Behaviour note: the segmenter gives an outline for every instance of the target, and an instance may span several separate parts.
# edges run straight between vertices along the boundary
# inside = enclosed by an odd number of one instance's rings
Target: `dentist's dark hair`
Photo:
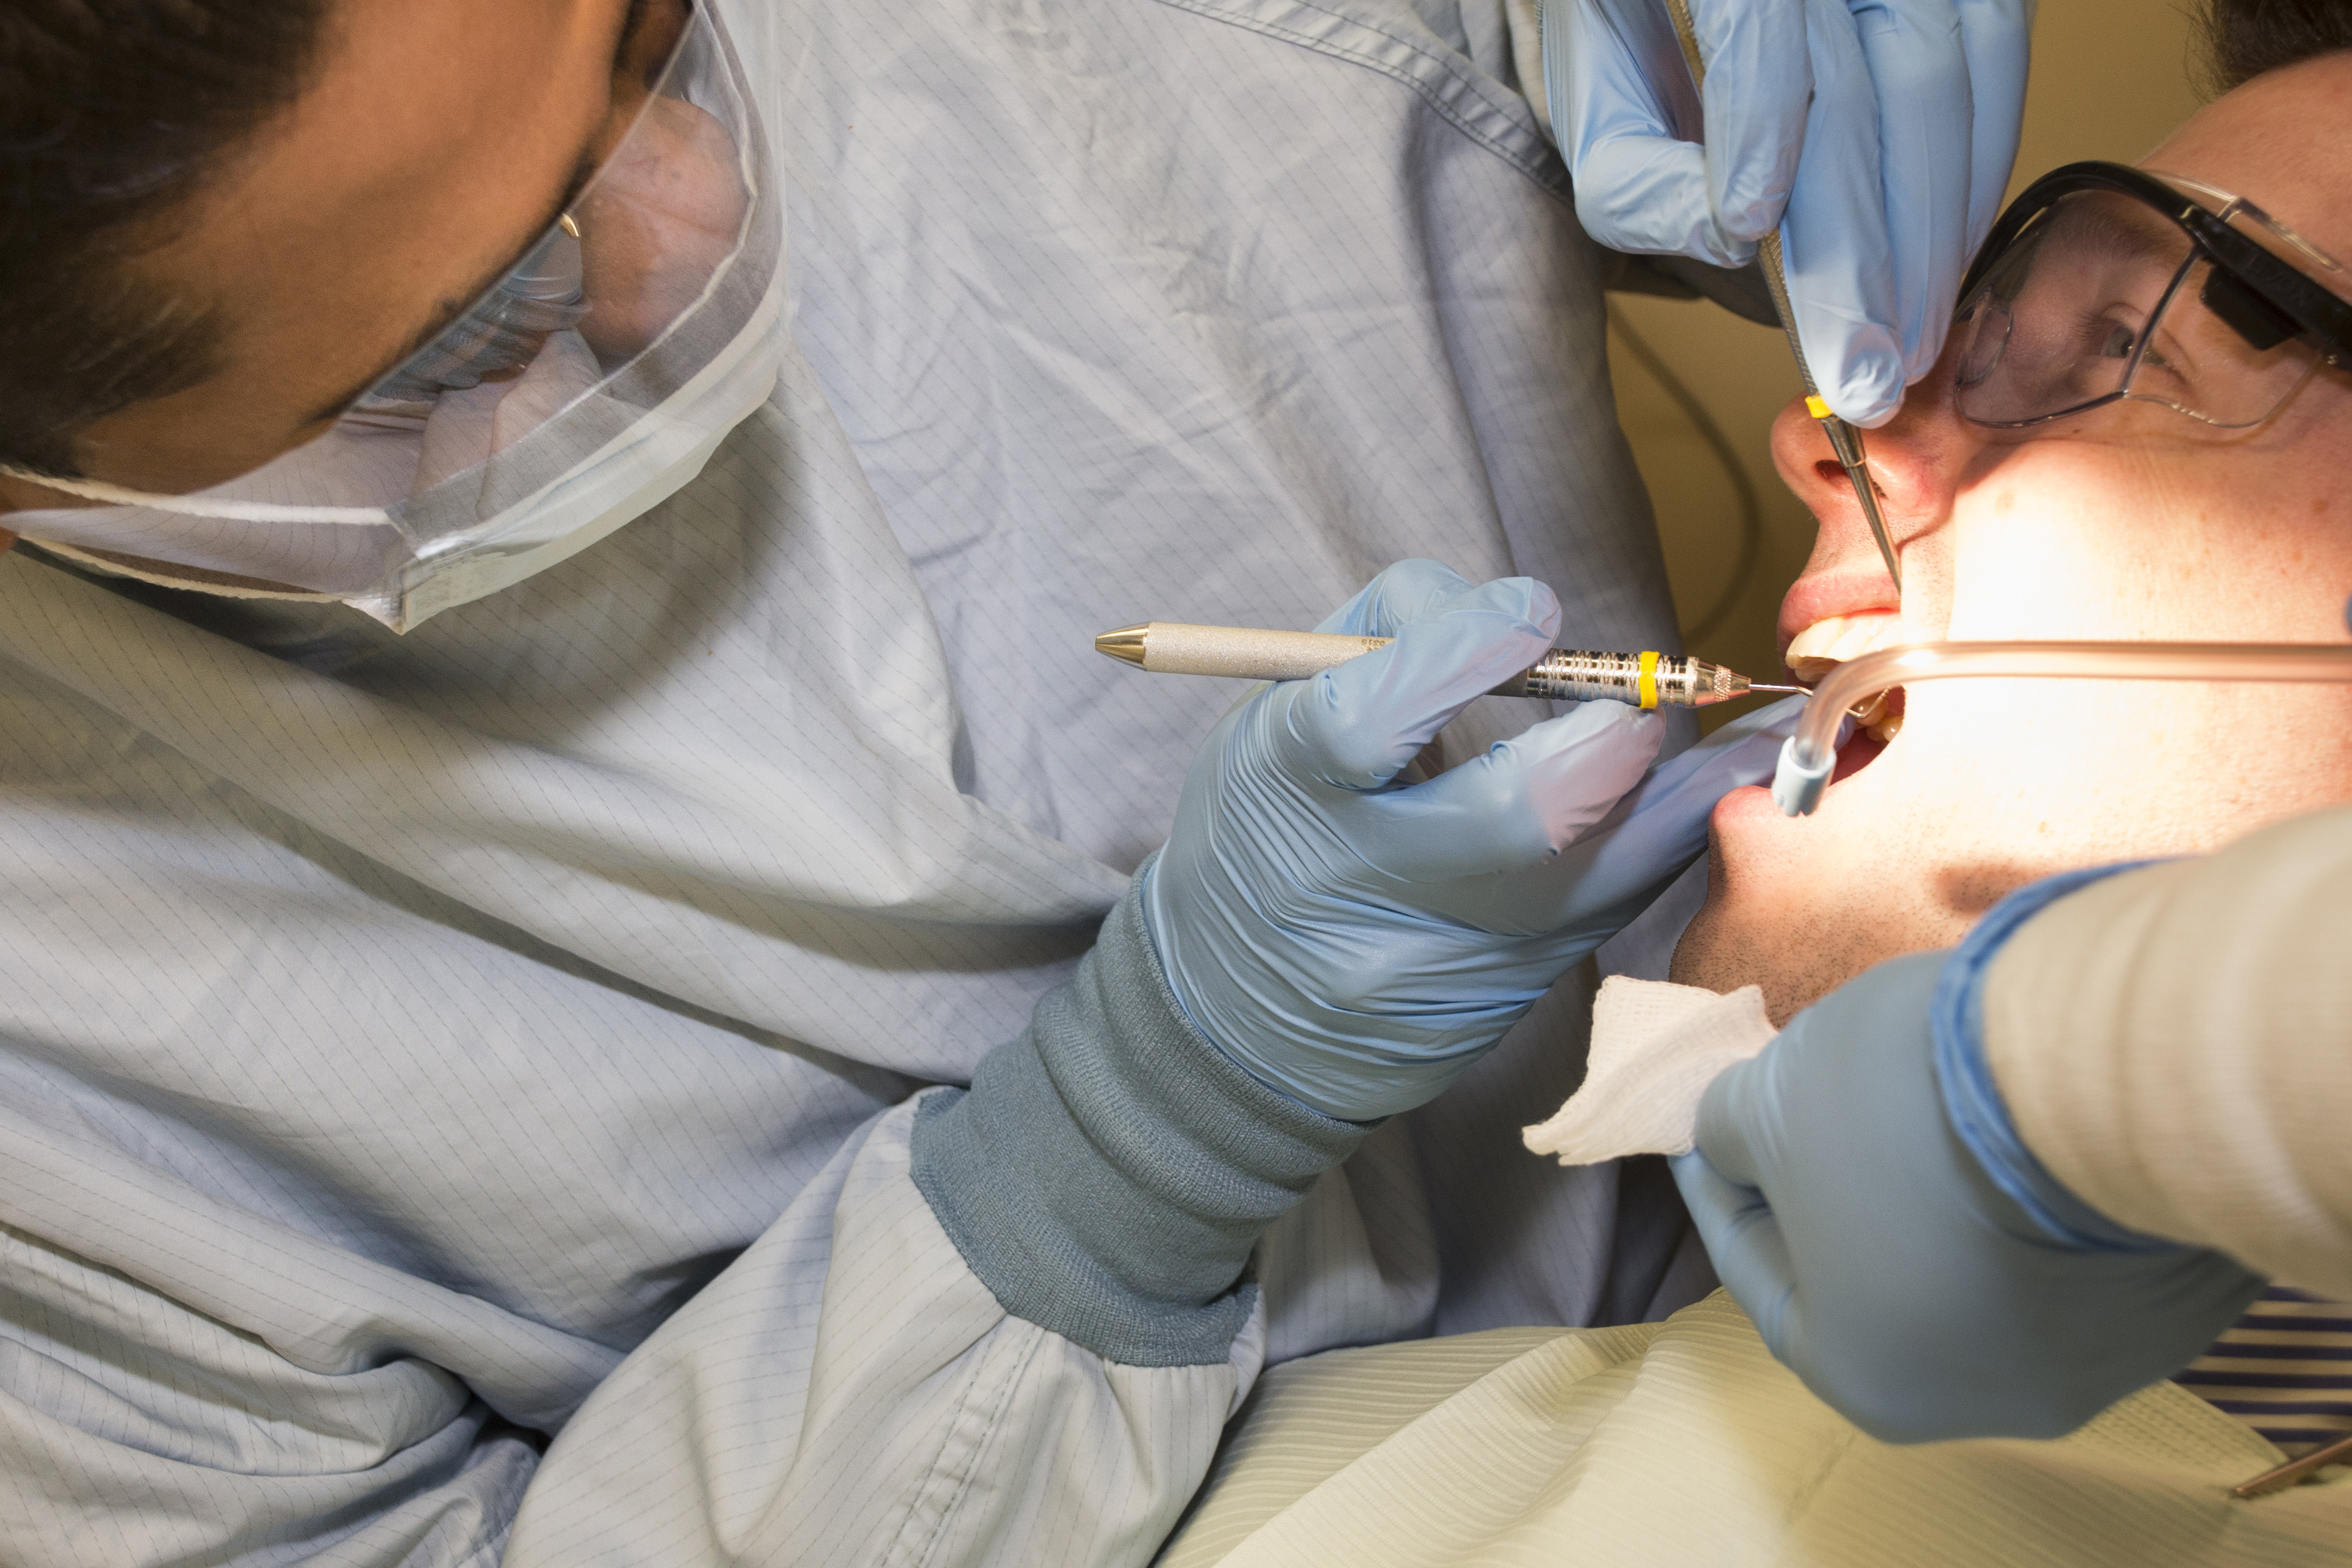
[[[2267,72],[2329,53],[2352,49],[2352,0],[2207,0],[2198,20],[2206,85],[2217,96]]]
[[[263,121],[300,95],[318,53],[332,0],[8,0],[0,6],[0,461],[61,476],[74,476],[73,436],[98,416],[199,383],[212,369],[220,325],[212,301],[186,298],[139,276],[137,258],[170,238],[213,173]]]

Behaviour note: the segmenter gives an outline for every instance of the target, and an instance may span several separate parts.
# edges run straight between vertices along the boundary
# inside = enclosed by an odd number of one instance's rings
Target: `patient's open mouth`
[[[1899,613],[1875,610],[1849,616],[1831,616],[1811,624],[1791,639],[1783,658],[1798,682],[1813,687],[1839,663],[1904,641]],[[1898,687],[1871,699],[1855,715],[1855,725],[1847,742],[1840,749],[1833,784],[1869,764],[1901,731],[1905,710],[1905,692]]]

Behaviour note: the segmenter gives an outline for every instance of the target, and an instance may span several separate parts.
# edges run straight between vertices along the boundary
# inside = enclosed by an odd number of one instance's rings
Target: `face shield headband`
[[[740,64],[708,4],[685,11],[679,38],[636,119],[564,216],[457,321],[378,383],[319,437],[237,479],[187,496],[163,496],[6,469],[13,477],[105,505],[16,511],[7,526],[28,542],[104,572],[222,595],[341,600],[399,630],[547,569],[651,509],[693,478],[726,434],[769,397],[781,363],[783,271],[781,197]],[[698,195],[681,216],[680,189]]]
[[[2021,429],[2128,399],[2158,403],[2216,429],[2240,429],[2263,422],[2321,365],[2352,365],[2352,306],[2312,275],[2345,277],[2340,263],[2245,199],[2191,181],[2101,162],[2068,164],[2036,181],[2002,214],[1964,281],[1953,336],[1959,350],[1954,399],[1961,416],[1981,426]]]

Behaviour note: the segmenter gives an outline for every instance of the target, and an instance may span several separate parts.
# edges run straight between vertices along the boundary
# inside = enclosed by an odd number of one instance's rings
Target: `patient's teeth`
[[[1852,659],[1880,646],[1881,634],[1886,630],[1891,619],[1886,616],[1850,620],[1845,630],[1838,638],[1833,650],[1833,656],[1841,660]]]
[[[1822,656],[1846,626],[1845,616],[1831,616],[1815,622],[1800,631],[1788,646],[1787,656],[1791,660]]]
[[[1903,642],[1901,616],[1893,612],[1871,612],[1847,616],[1827,616],[1805,627],[1792,638],[1784,656],[1785,664],[1800,681],[1813,686],[1843,662]],[[1883,742],[1891,742],[1903,728],[1903,713],[1890,712],[1893,692],[1880,692],[1865,700],[1854,713],[1855,729]]]
[[[1801,682],[1816,683],[1836,664],[1900,642],[1900,616],[1892,612],[1873,612],[1856,615],[1827,616],[1804,628],[1792,639],[1783,658]]]
[[[1831,650],[1846,627],[1844,617],[1832,616],[1816,622],[1801,630],[1791,641],[1784,657],[1787,666],[1799,680],[1807,684],[1816,683],[1840,660]]]

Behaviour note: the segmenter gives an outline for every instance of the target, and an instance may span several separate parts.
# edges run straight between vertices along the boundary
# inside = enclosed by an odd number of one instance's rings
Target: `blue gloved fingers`
[[[1360,636],[1392,637],[1402,626],[1433,613],[1443,601],[1475,590],[1477,586],[1444,563],[1425,558],[1410,558],[1391,563],[1314,628],[1317,632]]]
[[[1901,340],[1905,384],[1927,374],[1939,353],[1969,249],[1969,226],[1973,192],[1971,138],[1953,135],[1953,128],[1971,121],[1970,80],[1959,16],[1949,0],[1907,0],[1901,7],[1849,0],[1879,111],[1881,187],[1892,267],[1892,300],[1899,315],[1890,321]]]
[[[1792,1114],[1816,1115],[1820,1105],[1790,1106],[1791,1086],[1809,1083],[1805,1074],[1834,1053],[1816,1050],[1805,1031],[1811,1016],[1801,1013],[1761,1054],[1720,1072],[1700,1098],[1693,1151],[1671,1165],[1720,1280],[1752,1321],[1771,1353],[1819,1394],[1877,1436],[1898,1441],[1900,1423],[1879,1420],[1882,1399],[1901,1406],[1903,1389],[1891,1386],[1881,1356],[1890,1326],[1897,1338],[1907,1325],[1870,1324],[1866,1307],[1832,1292],[1813,1310],[1802,1287],[1807,1279],[1822,1289],[1819,1268],[1798,1267],[1802,1227],[1774,1208],[1774,1194],[1801,1204],[1807,1194],[1784,1180],[1792,1151],[1787,1139]],[[1900,1313],[1903,1288],[1897,1281],[1880,1292],[1882,1310]],[[1815,1340],[1823,1335],[1830,1365],[1815,1354]]]
[[[1705,96],[1705,140],[1708,197],[1717,222],[1729,238],[1748,247],[1779,226],[1796,180],[1814,79],[1806,39],[1805,0],[1695,0],[1692,20],[1707,68]]]
[[[1707,1087],[1698,1105],[1693,1152],[1674,1161],[1672,1168],[1720,1279],[1749,1317],[1773,1354],[1820,1392],[1816,1373],[1806,1354],[1806,1321],[1790,1244],[1767,1192],[1784,1159],[1778,1136],[1786,1124],[1782,1070],[1804,1047],[1801,1031],[1784,1031],[1759,1056],[1724,1069]]]
[[[1671,879],[1705,850],[1709,818],[1724,795],[1738,788],[1769,784],[1784,741],[1793,731],[1807,699],[1791,697],[1731,721],[1653,770],[1628,792],[1610,819],[1575,843],[1561,859],[1574,861],[1582,902],[1591,903],[1605,889],[1621,881],[1630,887],[1646,885],[1663,871]]]
[[[1550,862],[1520,877],[1453,889],[1429,899],[1429,907],[1488,930],[1530,935],[1548,932],[1569,950],[1590,950],[1633,918],[1706,848],[1708,820],[1717,801],[1732,789],[1769,782],[1783,739],[1791,731],[1806,699],[1790,698],[1735,720],[1648,773],[1600,819]]]
[[[1843,0],[1806,0],[1808,41],[1815,89],[1807,119],[1803,155],[1781,229],[1785,279],[1801,342],[1821,394],[1838,414],[1860,425],[1882,425],[1896,411],[1906,382],[1905,347],[1894,326],[1897,314],[1887,228],[1878,100],[1868,63]]]
[[[1669,253],[1694,256],[1722,267],[1741,266],[1753,258],[1753,235],[1738,240],[1724,232],[1711,205],[1697,99],[1670,21],[1660,0],[1545,0],[1545,68],[1557,139],[1573,173],[1578,216],[1589,234],[1601,245],[1631,253]],[[1801,114],[1806,80],[1793,84]]]
[[[1360,848],[1380,868],[1408,882],[1426,883],[1521,869],[1547,860],[1604,816],[1649,768],[1664,739],[1664,726],[1656,717],[1617,703],[1594,700],[1541,723],[1420,785],[1368,797],[1360,805],[1368,827]]]
[[[1796,1369],[1806,1334],[1796,1271],[1779,1220],[1761,1191],[1724,1175],[1702,1148],[1670,1159],[1670,1169],[1719,1279],[1778,1359]]]
[[[2018,140],[2033,0],[1691,0],[1692,19],[1706,68],[1703,106],[1694,118],[1688,75],[1663,0],[1543,0],[1544,68],[1557,136],[1572,174],[1579,216],[1596,241],[1623,251],[1686,255],[1727,267],[1746,263],[1757,237],[1779,230],[1796,326],[1820,391],[1835,411],[1862,426],[1882,425],[1940,351],[1958,278],[1997,214]]]
[[[1882,425],[1899,404],[1903,386],[1928,373],[1942,349],[1960,277],[1999,210],[2018,143],[2032,0],[1809,0],[1814,11],[1815,114],[1784,235],[1791,297],[1810,365],[1831,407],[1860,426]],[[1874,156],[1859,121],[1865,106],[1875,120]],[[1832,170],[1816,153],[1842,148]],[[1843,35],[1836,31],[1840,7],[1850,13]],[[1842,111],[1822,117],[1825,100]]]
[[[1421,580],[1406,579],[1399,593],[1420,615],[1393,626],[1391,645],[1349,660],[1307,681],[1286,683],[1265,695],[1277,764],[1292,777],[1359,791],[1381,788],[1469,702],[1533,664],[1549,649],[1560,620],[1558,602],[1549,588],[1526,578],[1503,579],[1447,596],[1423,596]],[[1378,622],[1396,613],[1385,594],[1372,600],[1368,613]]]
[[[1761,1055],[1727,1068],[1709,1083],[1699,1102],[1694,1131],[1695,1151],[1705,1155],[1711,1169],[1726,1180],[1750,1190],[1763,1187],[1780,1152],[1769,1145],[1767,1131],[1779,1125],[1773,1051],[1799,1043],[1784,1031]]]
[[[1970,260],[1998,217],[2018,149],[2027,77],[2027,43],[2035,7],[2034,0],[1957,0],[1962,48],[1967,63],[1971,102],[1970,189],[1966,250]]]
[[[1722,795],[1738,787],[1768,783],[1775,771],[1781,743],[1793,732],[1810,698],[1792,695],[1738,716],[1655,769],[1642,782],[1633,797],[1635,814],[1658,818],[1694,819],[1703,834],[1706,819]]]

